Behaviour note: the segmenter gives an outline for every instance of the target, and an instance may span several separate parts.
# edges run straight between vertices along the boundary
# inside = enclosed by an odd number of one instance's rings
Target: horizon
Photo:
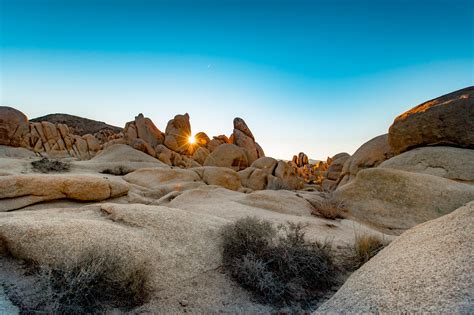
[[[54,113],[63,113],[91,119],[122,127],[141,112],[163,132],[167,122],[177,114],[190,113],[193,134],[204,130],[208,135],[231,134],[233,117],[243,118],[268,156],[289,160],[294,155],[304,151],[311,159],[323,160],[340,152],[352,154],[367,140],[387,132],[395,117],[423,102],[474,84],[473,5],[471,1],[437,1],[412,3],[401,0],[387,2],[361,1],[354,3],[347,1],[260,1],[253,3],[246,1],[180,1],[85,1],[0,0],[1,7],[0,90],[0,105],[13,107],[23,112],[30,119]]]

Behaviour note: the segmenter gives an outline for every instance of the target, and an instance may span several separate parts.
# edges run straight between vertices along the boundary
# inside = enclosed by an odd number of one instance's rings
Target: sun
[[[193,144],[197,141],[196,140],[194,136],[189,136],[188,141],[189,144]]]

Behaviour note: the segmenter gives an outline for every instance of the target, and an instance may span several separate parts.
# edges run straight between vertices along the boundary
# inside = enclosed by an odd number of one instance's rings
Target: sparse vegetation
[[[39,160],[31,162],[32,167],[34,171],[44,173],[57,172],[59,173],[64,172],[68,172],[70,169],[70,163],[57,160],[53,159],[43,158]]]
[[[123,176],[128,174],[129,173],[133,172],[134,171],[130,169],[125,166],[122,165],[114,167],[105,169],[100,172],[100,173],[113,175],[118,176]]]
[[[129,264],[125,270],[121,264],[121,259],[110,251],[88,250],[75,259],[67,259],[59,266],[42,265],[32,262],[27,262],[27,269],[29,274],[35,276],[34,292],[22,297],[22,291],[12,290],[16,295],[10,297],[20,308],[24,314],[104,314],[108,309],[117,308],[124,310],[129,310],[146,302],[151,292],[149,282],[149,273],[148,266],[145,262],[138,264]]]
[[[224,241],[224,265],[234,279],[243,286],[251,291],[260,302],[272,304],[277,307],[301,307],[308,309],[337,282],[337,269],[333,262],[330,243],[309,242],[305,239],[303,230],[304,226],[300,224],[289,223],[276,228],[269,222],[248,216],[225,227],[223,231]]]
[[[313,201],[307,200],[312,204],[313,208],[312,214],[318,216],[328,219],[334,220],[338,218],[343,218],[347,215],[347,210],[343,202],[336,200],[332,197],[326,197],[318,201]]]
[[[356,269],[358,268],[368,261],[387,245],[387,242],[384,241],[383,238],[373,235],[363,234],[358,234],[355,238],[353,249],[353,254],[354,268]]]

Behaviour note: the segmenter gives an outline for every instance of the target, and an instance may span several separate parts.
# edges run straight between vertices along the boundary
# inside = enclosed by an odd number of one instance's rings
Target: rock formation
[[[183,115],[176,115],[173,120],[172,118],[168,123],[166,127],[165,136],[165,140],[164,144],[170,149],[176,152],[183,154],[192,154],[193,152],[192,146],[190,146],[189,139],[191,135],[191,126],[189,120],[189,114],[187,113]]]
[[[474,212],[474,201],[458,209],[450,214],[417,226],[403,234],[353,274],[333,297],[319,308],[314,314],[343,313],[353,314],[374,313],[401,313],[405,314],[426,313],[445,313],[468,314],[472,312],[474,297],[474,283],[472,277],[474,273],[474,226],[473,222]]]
[[[243,119],[239,118],[235,118],[233,122],[234,126],[233,134],[233,143],[238,146],[245,149],[247,153],[248,161],[250,164],[259,158],[265,156],[263,151],[259,145],[255,142],[255,138]]]
[[[474,87],[469,87],[437,98],[421,104],[402,114],[396,118],[389,130],[388,140],[394,152],[397,154],[416,147],[431,145],[445,145],[469,148],[474,149]]]
[[[0,145],[6,145],[16,147],[20,146],[21,142],[24,137],[29,131],[29,126],[27,117],[19,111],[10,107],[0,106]]]

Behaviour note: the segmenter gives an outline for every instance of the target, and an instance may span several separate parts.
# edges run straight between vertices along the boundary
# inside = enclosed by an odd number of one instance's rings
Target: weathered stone
[[[247,155],[245,150],[235,145],[231,144],[222,144],[209,154],[204,163],[204,166],[214,166],[227,167],[237,171],[241,170],[249,166]]]
[[[0,145],[7,145],[16,147],[20,146],[22,139],[29,131],[29,126],[27,117],[22,113],[15,109],[10,107],[0,106]]]
[[[396,154],[421,146],[434,145],[447,145],[468,148],[474,148],[474,88],[473,86],[447,94],[419,105],[402,114],[395,119],[389,130],[388,142]]]

